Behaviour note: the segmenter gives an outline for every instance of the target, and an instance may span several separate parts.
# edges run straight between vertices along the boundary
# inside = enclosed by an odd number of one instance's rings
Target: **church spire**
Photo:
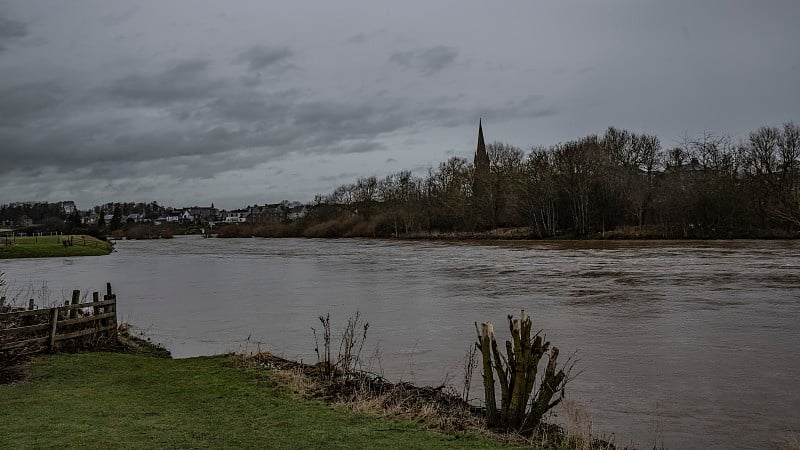
[[[477,146],[474,158],[474,166],[477,172],[484,172],[488,171],[489,167],[489,159],[486,150],[484,138],[482,128],[482,119],[479,119],[479,123],[478,138]]]

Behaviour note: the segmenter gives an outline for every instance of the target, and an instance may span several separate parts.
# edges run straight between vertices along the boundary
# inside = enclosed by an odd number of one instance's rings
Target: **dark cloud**
[[[270,47],[259,45],[250,48],[242,52],[235,58],[234,62],[246,65],[250,71],[262,71],[266,70],[285,71],[288,67],[288,60],[293,57],[293,52],[288,47]]]
[[[361,32],[356,34],[355,34],[348,37],[345,42],[349,44],[362,44],[368,41],[368,35],[365,33]]]
[[[255,86],[244,86],[238,87],[233,83],[228,83],[218,92],[211,93],[215,98],[205,105],[204,113],[209,114],[209,119],[214,118],[229,121],[233,121],[255,125],[261,128],[286,123],[291,110],[298,102],[302,101],[302,93],[294,89],[264,92]]]
[[[390,61],[405,67],[417,70],[425,76],[431,76],[441,71],[454,63],[458,54],[457,50],[451,47],[441,45],[433,47],[406,51],[396,52],[390,56]]]
[[[21,22],[0,16],[0,52],[6,51],[6,43],[23,38],[28,35],[27,26]]]
[[[0,127],[19,126],[31,125],[36,120],[52,112],[64,99],[64,90],[56,81],[33,81],[4,86],[0,86],[0,123]]]
[[[130,163],[160,162],[189,158],[195,170],[177,171],[178,165],[161,165],[174,171],[177,178],[241,168],[301,151],[305,154],[341,154],[369,152],[384,149],[386,145],[375,140],[375,136],[396,131],[412,122],[415,112],[412,106],[383,99],[366,99],[362,101],[307,100],[296,90],[270,92],[241,86],[231,79],[208,77],[208,64],[203,61],[183,61],[159,72],[125,76],[113,82],[104,92],[108,94],[108,102],[62,104],[63,88],[52,82],[15,85],[0,90],[8,100],[0,106],[4,119],[0,132],[0,150],[14,162],[0,166],[0,172],[19,170],[31,171],[39,167],[55,167],[66,171],[91,164],[107,177],[130,170]],[[36,117],[49,119],[43,123]]]
[[[497,121],[513,120],[523,118],[532,119],[557,115],[559,111],[555,106],[544,104],[544,96],[538,95],[530,95],[517,100],[513,100],[501,106],[485,107],[475,112],[481,114],[483,117]]]
[[[455,127],[474,122],[480,117],[497,122],[520,119],[533,119],[552,116],[558,114],[558,108],[545,102],[544,96],[539,95],[531,95],[518,99],[514,99],[504,102],[498,100],[493,101],[491,105],[465,106],[459,103],[458,98],[438,97],[417,105],[416,117],[432,124],[445,127]]]
[[[664,142],[688,132],[714,129],[740,136],[758,126],[797,119],[800,91],[794,88],[798,62],[791,59],[798,37],[796,0],[770,0],[769,8],[741,0],[585,3],[577,7],[559,1],[548,6],[523,3],[492,7],[492,20],[505,25],[485,32],[453,24],[453,7],[437,2],[416,2],[386,15],[386,4],[372,1],[349,9],[324,1],[310,8],[292,3],[242,2],[224,10],[201,3],[164,8],[157,3],[83,2],[0,2],[0,77],[0,202],[27,199],[125,200],[127,194],[191,202],[195,195],[263,202],[269,185],[292,198],[313,199],[312,189],[328,190],[317,178],[358,169],[360,175],[385,173],[395,158],[408,167],[428,164],[444,154],[471,154],[477,118],[483,117],[487,137],[523,146],[544,145],[599,131],[611,125],[658,134]],[[486,15],[486,6],[467,0],[458,4],[459,23],[478,23]],[[573,32],[563,34],[562,23],[571,23]],[[328,19],[322,27],[311,17]]]
[[[351,180],[359,175],[358,173],[354,172],[345,172],[335,175],[330,175],[322,176],[318,177],[318,181],[331,182],[338,182],[342,180]]]
[[[53,82],[29,83],[0,89],[9,100],[0,109],[9,120],[0,129],[0,148],[14,163],[0,166],[0,172],[51,167],[66,171],[91,165],[100,177],[115,177],[129,172],[133,164],[154,164],[149,173],[168,172],[176,179],[207,176],[301,153],[305,155],[322,154],[341,155],[386,150],[388,146],[376,138],[399,132],[421,121],[433,126],[456,126],[471,122],[482,113],[495,120],[538,117],[554,113],[539,96],[531,96],[492,108],[466,107],[458,103],[458,98],[437,97],[424,102],[384,96],[351,98],[347,101],[327,99],[313,100],[297,89],[270,91],[260,87],[243,86],[234,78],[214,78],[209,75],[209,63],[203,59],[172,63],[165,70],[120,77],[103,90],[108,100],[86,104],[74,99],[63,100],[64,88]]]
[[[138,105],[165,105],[182,101],[194,101],[207,98],[222,85],[221,81],[212,78],[209,74],[210,61],[203,59],[192,59],[179,62],[162,71],[151,73],[129,75],[115,81],[107,89],[108,95]]]
[[[131,19],[139,10],[135,7],[131,7],[125,10],[119,11],[115,11],[101,16],[101,20],[104,25],[111,27],[117,26]]]
[[[45,167],[64,172],[91,166],[91,175],[99,180],[122,177],[134,170],[141,170],[151,175],[169,174],[172,179],[181,180],[212,176],[221,172],[248,168],[261,163],[294,155],[330,154],[335,155],[375,152],[389,148],[378,138],[400,132],[423,120],[431,126],[455,126],[472,121],[481,113],[496,117],[534,117],[549,113],[541,97],[531,96],[493,108],[468,107],[461,104],[459,97],[436,97],[421,102],[395,96],[385,89],[381,95],[352,97],[347,99],[321,98],[300,89],[280,89],[240,82],[241,73],[214,76],[212,62],[202,57],[171,62],[156,70],[140,71],[118,77],[99,88],[84,93],[54,81],[36,81],[4,85],[0,82],[0,94],[4,100],[0,105],[0,150],[13,162],[0,167],[0,173],[32,173]]]

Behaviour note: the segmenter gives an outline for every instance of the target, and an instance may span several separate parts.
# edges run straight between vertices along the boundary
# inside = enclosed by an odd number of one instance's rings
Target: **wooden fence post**
[[[109,294],[111,299],[115,301],[114,302],[111,306],[111,311],[115,313],[112,319],[112,322],[115,328],[112,332],[114,333],[116,332],[116,328],[118,324],[117,321],[117,314],[116,295],[112,293],[111,287],[111,283],[107,283],[107,290]]]
[[[15,326],[0,330],[0,352],[15,348],[34,348],[36,352],[46,350],[55,353],[61,346],[59,341],[70,341],[84,337],[99,336],[113,337],[117,334],[116,297],[108,282],[104,301],[100,301],[100,292],[92,292],[92,301],[81,300],[81,290],[74,290],[71,299],[64,302],[63,306],[59,305],[49,308],[37,308],[34,299],[30,299],[27,308],[15,308],[13,312],[0,314],[4,323],[7,320]],[[82,308],[86,312],[82,318],[77,311]],[[4,302],[5,298],[0,297],[0,302]],[[61,324],[60,334],[57,326]],[[90,308],[93,314],[89,314]]]
[[[49,344],[48,348],[51,353],[55,351],[55,342],[57,326],[58,316],[58,306],[51,309],[50,325],[51,325],[49,337]]]
[[[80,297],[80,290],[73,290],[72,296],[72,300],[71,305],[76,305],[79,303]],[[77,316],[77,308],[75,309],[70,310],[69,317],[71,319],[75,319]]]
[[[107,312],[115,312],[114,317],[108,320],[114,325],[115,329],[117,325],[116,308],[116,303],[105,306],[104,311]],[[116,300],[116,296],[113,293],[111,284],[107,282],[106,285],[106,295],[104,296],[104,300]]]

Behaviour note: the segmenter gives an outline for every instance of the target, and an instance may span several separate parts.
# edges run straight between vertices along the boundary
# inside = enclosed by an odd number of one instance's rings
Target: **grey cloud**
[[[390,56],[390,61],[402,66],[416,70],[426,76],[431,76],[441,71],[454,63],[458,54],[457,50],[451,47],[441,45],[433,47],[406,51],[396,52]]]
[[[115,200],[133,191],[189,199],[194,188],[204,190],[198,195],[223,197],[246,188],[224,180],[215,185],[209,183],[231,169],[258,178],[260,167],[280,162],[284,175],[263,174],[287,193],[309,194],[318,176],[351,170],[338,154],[373,151],[396,145],[403,156],[387,152],[365,158],[364,174],[381,170],[390,155],[409,167],[442,156],[442,149],[457,149],[473,137],[473,126],[481,116],[488,128],[504,131],[495,138],[526,145],[547,144],[603,129],[609,124],[656,133],[665,141],[688,130],[722,129],[739,136],[762,124],[778,124],[797,116],[796,53],[798,8],[795,0],[773,0],[768,7],[743,0],[584,3],[578,8],[557,1],[547,6],[524,2],[498,5],[491,10],[495,22],[509,25],[478,34],[473,28],[453,25],[453,8],[437,2],[419,2],[390,15],[384,3],[367,2],[346,14],[332,1],[314,4],[315,14],[338,19],[321,28],[311,24],[306,5],[239,2],[228,8],[199,2],[167,9],[154,2],[13,2],[0,2],[0,74],[0,202],[84,192],[83,199]],[[480,21],[485,8],[464,3],[458,10],[460,23]],[[264,16],[279,7],[281,19],[265,23]],[[300,59],[309,67],[281,77]],[[323,154],[330,162],[308,167]],[[559,34],[567,21],[576,32]]]
[[[341,151],[336,153],[367,153],[380,150],[383,150],[387,148],[385,144],[372,140],[362,140],[356,142],[344,144],[340,146]]]
[[[22,38],[28,35],[27,27],[24,23],[14,20],[8,19],[4,17],[0,16],[0,52],[6,50],[6,43]]]
[[[234,62],[246,65],[250,71],[262,71],[266,69],[280,70],[281,71],[288,68],[287,61],[293,56],[293,52],[288,47],[269,47],[261,45],[256,45],[242,52],[235,58]]]
[[[454,126],[470,122],[484,112],[484,117],[503,118],[536,117],[554,113],[539,96],[531,96],[492,108],[466,107],[460,104],[460,97],[439,97],[417,102],[389,95],[352,98],[346,100],[316,99],[307,92],[296,89],[269,91],[264,87],[241,85],[234,75],[229,78],[214,78],[209,74],[209,61],[197,59],[177,62],[160,71],[123,76],[103,89],[109,102],[81,103],[73,99],[64,104],[63,88],[53,81],[10,86],[0,89],[11,100],[0,105],[5,117],[20,118],[0,128],[0,148],[14,163],[0,167],[0,172],[52,167],[67,171],[91,164],[101,179],[124,175],[136,164],[148,166],[146,174],[167,171],[176,179],[210,176],[221,171],[252,167],[258,163],[295,154],[339,154],[373,152],[388,148],[378,138],[407,128],[420,121],[436,126]],[[32,128],[37,116],[52,119]]]
[[[106,89],[110,96],[139,105],[164,105],[180,101],[191,101],[206,98],[222,85],[222,81],[211,78],[208,70],[210,62],[204,59],[193,59],[180,62],[164,70],[154,73],[129,75],[114,82]]]
[[[501,107],[489,107],[483,108],[479,111],[484,117],[497,120],[504,120],[522,118],[538,118],[556,115],[559,111],[557,107],[550,105],[543,104],[544,97],[540,95],[531,95],[518,100],[509,102]]]
[[[558,114],[558,108],[544,103],[544,97],[540,95],[530,95],[519,99],[511,100],[504,103],[497,103],[466,107],[458,104],[458,98],[439,97],[419,105],[417,109],[417,117],[436,125],[446,127],[455,127],[474,122],[480,117],[492,120],[496,122],[513,119],[533,119],[552,116]]]
[[[318,177],[318,181],[335,182],[346,179],[349,180],[358,176],[358,173],[354,172],[344,172],[337,175],[326,176],[322,176]]]
[[[366,42],[368,37],[366,33],[361,32],[356,34],[355,34],[347,38],[345,42],[349,44],[361,44]]]
[[[363,100],[358,102],[318,101],[304,102],[296,107],[295,124],[304,126],[319,133],[323,139],[327,139],[332,132],[346,139],[350,139],[376,135],[389,132],[407,125],[411,118],[409,114],[403,112],[401,104],[384,99],[379,100]]]
[[[274,125],[278,123],[283,123],[287,120],[290,109],[302,99],[300,91],[290,89],[274,92],[265,92],[258,90],[253,86],[246,86],[239,88],[229,85],[223,93],[206,105],[208,113],[215,117],[223,119],[249,123],[260,123],[262,128],[266,125]]]
[[[0,127],[0,150],[14,163],[1,165],[0,173],[17,169],[29,171],[44,166],[69,170],[89,164],[98,168],[103,176],[110,177],[130,169],[129,164],[162,161],[162,166],[177,172],[180,166],[168,162],[190,157],[193,169],[185,172],[186,176],[193,177],[236,168],[250,167],[260,162],[282,157],[300,150],[307,154],[320,153],[336,154],[366,152],[382,149],[382,144],[366,138],[372,136],[372,130],[394,130],[390,119],[368,120],[368,116],[380,117],[386,114],[375,107],[365,106],[344,111],[342,116],[334,114],[338,107],[324,102],[286,103],[278,110],[269,107],[267,103],[237,103],[231,99],[226,99],[229,103],[223,108],[216,105],[188,119],[179,126],[168,119],[153,130],[153,124],[145,126],[134,116],[125,120],[111,119],[84,125],[67,121],[31,129],[27,127]],[[247,120],[255,119],[264,104],[262,122],[247,127]],[[245,120],[230,122],[241,112],[239,106],[243,106]]]
[[[110,27],[116,26],[121,24],[127,21],[133,17],[138,11],[138,9],[134,7],[129,8],[129,9],[121,11],[117,11],[102,15],[101,18],[103,24]]]
[[[382,36],[386,34],[386,29],[377,29],[367,32],[359,32],[355,34],[349,36],[345,39],[344,43],[350,45],[359,45],[364,44],[373,40],[377,37]]]
[[[35,81],[0,87],[0,127],[6,127],[14,125],[23,125],[45,114],[60,104],[64,98],[64,90],[56,81]]]

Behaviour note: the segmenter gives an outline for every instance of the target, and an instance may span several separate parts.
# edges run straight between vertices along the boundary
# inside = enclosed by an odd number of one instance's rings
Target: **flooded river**
[[[49,291],[41,300],[59,301],[75,288],[100,290],[108,280],[118,293],[120,318],[139,326],[181,358],[237,350],[246,339],[262,342],[261,349],[314,362],[312,326],[317,327],[316,316],[330,311],[337,328],[356,308],[371,322],[367,347],[380,349],[382,370],[390,378],[429,384],[460,383],[462,360],[475,335],[473,322],[491,320],[506,338],[505,316],[524,308],[565,356],[576,350],[582,372],[568,387],[568,396],[582,403],[592,416],[594,429],[614,436],[615,443],[649,448],[656,440],[671,448],[764,448],[800,432],[800,242],[774,241],[644,242],[540,242],[478,243],[404,242],[374,240],[210,239],[187,237],[166,241],[121,241],[115,253],[104,257],[0,261],[0,266],[16,292],[40,288],[45,280]]]

